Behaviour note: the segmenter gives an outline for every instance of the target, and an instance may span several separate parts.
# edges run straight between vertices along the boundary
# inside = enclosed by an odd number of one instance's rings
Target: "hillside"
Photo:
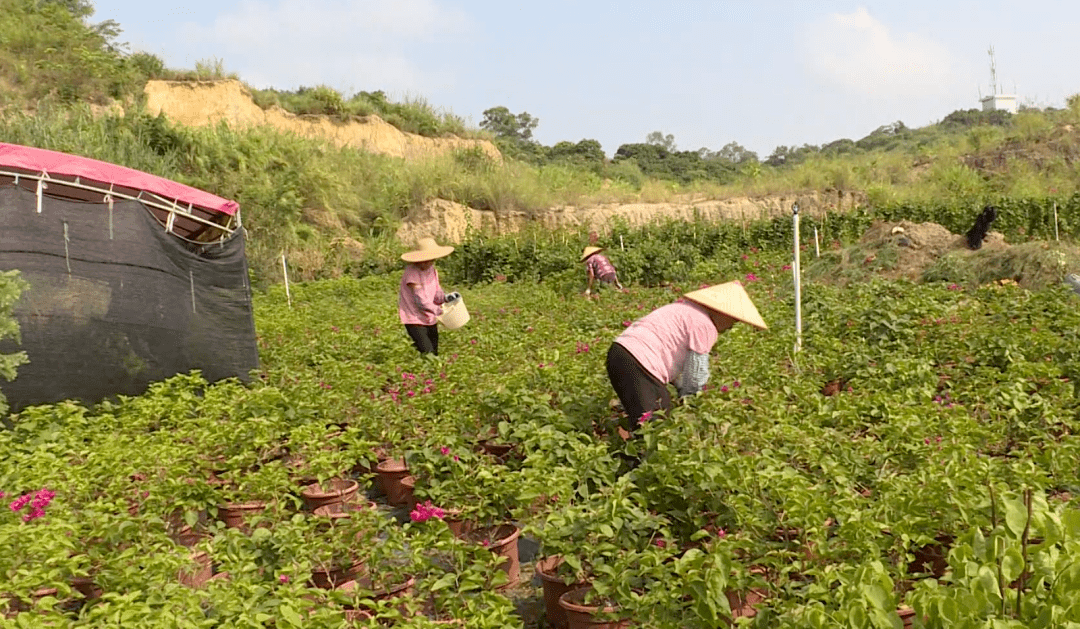
[[[173,121],[187,126],[212,126],[222,122],[239,129],[268,125],[280,131],[307,138],[326,140],[340,147],[345,147],[412,160],[476,148],[492,159],[501,160],[499,150],[489,141],[464,139],[453,137],[432,138],[403,132],[375,115],[366,116],[362,119],[343,121],[323,115],[296,115],[276,106],[265,110],[256,105],[248,88],[238,80],[226,79],[210,81],[174,81],[150,80],[145,85],[146,109],[152,115],[163,114]]]

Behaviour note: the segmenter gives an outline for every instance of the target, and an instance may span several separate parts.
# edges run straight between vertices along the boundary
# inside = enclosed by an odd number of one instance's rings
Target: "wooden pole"
[[[281,258],[282,262],[283,272],[285,284],[285,288],[289,307],[291,308],[291,296],[290,291],[288,274],[285,254],[283,253]]]

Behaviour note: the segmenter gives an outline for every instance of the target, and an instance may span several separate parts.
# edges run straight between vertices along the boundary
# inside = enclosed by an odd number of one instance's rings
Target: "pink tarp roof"
[[[239,209],[238,203],[177,182],[129,168],[97,160],[54,151],[0,142],[0,165],[53,175],[65,175],[103,184],[122,186],[150,192],[178,202],[233,216]]]

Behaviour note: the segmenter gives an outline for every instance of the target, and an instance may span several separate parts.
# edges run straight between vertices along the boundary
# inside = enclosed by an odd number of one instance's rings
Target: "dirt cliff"
[[[495,212],[475,209],[445,200],[436,199],[410,211],[398,229],[397,235],[404,243],[413,243],[417,237],[431,236],[443,241],[461,242],[470,226],[488,234],[498,235],[512,233],[534,224],[550,229],[583,227],[600,232],[608,230],[613,220],[619,219],[634,227],[671,218],[690,221],[751,220],[789,214],[796,200],[805,214],[815,216],[832,211],[848,211],[864,201],[861,194],[846,192],[804,192],[796,194],[720,199],[688,198],[662,203],[604,204],[583,207],[562,206],[539,212]],[[402,132],[373,114],[360,121],[341,121],[318,115],[296,115],[277,107],[264,110],[254,103],[250,92],[241,82],[234,80],[200,81],[155,81],[146,83],[147,110],[153,115],[162,112],[173,121],[190,126],[205,126],[224,121],[237,128],[266,125],[305,137],[320,138],[338,145],[414,160],[456,149],[478,147],[496,160],[502,159],[499,151],[491,142],[456,138],[431,138]]]
[[[497,161],[502,158],[498,150],[490,141],[455,138],[431,138],[403,132],[373,114],[359,121],[340,121],[319,115],[295,115],[277,106],[264,110],[254,103],[250,91],[238,80],[202,81],[169,81],[153,80],[146,83],[145,91],[148,112],[153,115],[163,112],[170,119],[183,125],[196,126],[212,125],[224,121],[237,128],[266,125],[304,137],[325,139],[335,144],[408,159],[416,159],[456,149],[478,147]]]
[[[516,232],[533,223],[548,229],[587,227],[590,231],[607,232],[614,220],[621,220],[633,227],[668,219],[713,221],[730,220],[747,221],[790,214],[793,203],[798,202],[801,214],[818,217],[826,213],[852,210],[865,200],[861,194],[846,192],[805,192],[796,194],[761,197],[738,197],[726,199],[685,199],[678,202],[662,203],[608,204],[584,207],[564,206],[533,214],[518,212],[499,213],[479,210],[446,200],[436,199],[410,212],[397,231],[398,239],[410,244],[420,237],[429,236],[448,242],[461,242],[471,226],[484,234],[499,235]]]

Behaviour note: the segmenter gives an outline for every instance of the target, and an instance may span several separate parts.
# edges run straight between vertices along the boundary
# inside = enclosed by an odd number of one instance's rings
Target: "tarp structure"
[[[138,395],[152,382],[198,368],[209,381],[235,376],[245,379],[258,360],[246,260],[237,204],[200,190],[131,169],[71,155],[0,143],[0,270],[18,269],[29,285],[14,309],[21,329],[21,345],[9,339],[0,342],[0,354],[24,350],[31,361],[19,367],[15,381],[0,380],[0,388],[15,412],[30,405],[72,399],[92,403],[117,394]]]

